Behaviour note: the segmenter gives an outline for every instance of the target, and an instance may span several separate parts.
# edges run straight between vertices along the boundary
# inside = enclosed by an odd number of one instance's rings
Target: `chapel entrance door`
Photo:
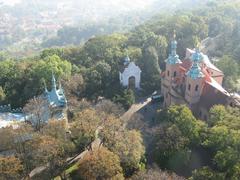
[[[132,75],[129,79],[128,87],[131,89],[135,89],[136,87],[136,78],[133,76]]]

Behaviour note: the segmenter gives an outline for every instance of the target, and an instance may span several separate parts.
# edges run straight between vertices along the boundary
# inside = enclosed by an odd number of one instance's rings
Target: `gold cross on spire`
[[[173,40],[176,40],[176,30],[174,28],[173,35]]]

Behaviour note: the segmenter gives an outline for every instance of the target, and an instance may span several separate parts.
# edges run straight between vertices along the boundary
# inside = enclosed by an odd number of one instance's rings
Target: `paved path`
[[[122,115],[124,116],[120,116],[122,117],[120,118],[126,122],[129,121],[132,116],[141,109],[145,106],[147,106],[151,101],[151,97],[147,97],[145,98],[134,104],[133,104],[127,112]]]
[[[68,162],[67,161],[68,165],[69,165],[80,160],[81,159],[83,159],[85,155],[89,153],[91,151],[93,151],[99,149],[101,146],[102,145],[101,142],[100,138],[96,138],[87,149],[74,158]]]

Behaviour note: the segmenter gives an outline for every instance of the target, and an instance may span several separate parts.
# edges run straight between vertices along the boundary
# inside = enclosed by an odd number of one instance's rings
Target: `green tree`
[[[224,106],[218,105],[215,106],[210,109],[210,116],[209,121],[208,121],[211,126],[213,126],[217,124],[217,122],[222,121],[226,118],[227,114],[227,112]]]
[[[160,67],[158,61],[158,56],[155,48],[153,47],[148,47],[148,48],[144,50],[143,54],[142,65],[143,72],[142,73],[142,87],[148,92],[152,92],[155,90],[156,90],[160,89],[161,81],[160,77],[161,78],[160,74],[161,72]]]
[[[114,96],[113,100],[115,103],[119,103],[123,105],[122,106],[126,109],[130,108],[133,103],[134,105],[135,101],[135,95],[133,90],[129,89],[123,89],[120,93],[120,94],[115,95],[115,98]]]

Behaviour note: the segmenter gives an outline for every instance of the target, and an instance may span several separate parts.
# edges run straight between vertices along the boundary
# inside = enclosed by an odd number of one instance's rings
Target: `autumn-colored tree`
[[[76,98],[79,97],[80,97],[84,90],[85,86],[85,84],[83,78],[81,74],[74,74],[74,75],[67,79],[68,80],[63,81],[63,84],[66,96],[68,97],[66,98],[72,97],[72,96]]]
[[[214,171],[210,168],[205,166],[206,167],[203,167],[199,169],[193,171],[193,174],[191,178],[188,179],[193,180],[216,180],[214,179],[219,180],[224,180],[225,178],[225,177],[224,173],[219,173]]]
[[[0,145],[0,151],[7,150],[8,150],[12,148],[13,148],[14,136],[14,131],[12,127],[7,127],[5,128],[1,128],[0,131],[1,142]]]
[[[143,170],[138,172],[129,179],[134,180],[171,180],[169,179],[174,180],[184,180],[185,178],[179,176],[174,173],[169,172],[165,171],[163,171],[160,169],[156,167],[152,168],[146,170]]]
[[[73,121],[70,125],[71,136],[73,141],[77,146],[78,148],[82,150],[95,139],[95,133],[97,129],[100,125],[101,124],[101,120],[100,118],[94,110],[90,109],[87,109],[75,114],[73,120]]]
[[[0,103],[3,103],[6,98],[6,94],[5,94],[3,89],[0,85]]]
[[[8,156],[10,157],[0,157],[0,179],[3,180],[8,180],[10,179],[15,180],[15,179],[17,180],[21,178],[21,174],[23,169],[23,165],[22,165],[20,160],[19,159],[19,158],[12,156]]]
[[[59,141],[56,139],[50,136],[38,135],[34,135],[31,140],[26,142],[26,150],[25,154],[28,158],[27,160],[32,170],[36,167],[43,166],[47,167],[46,168],[52,175],[57,172],[57,169],[62,166],[65,161],[65,159],[63,159],[64,151]]]
[[[24,110],[24,111],[27,115],[27,120],[30,121],[35,128],[36,131],[40,131],[44,123],[47,119],[45,118],[48,118],[48,113],[50,116],[50,112],[48,112],[48,104],[47,100],[42,97],[34,97],[33,99],[29,100],[29,102],[25,105]]]
[[[80,179],[87,180],[97,180],[95,179],[102,180],[108,180],[112,179],[117,180],[123,180],[122,167],[121,169],[119,157],[105,148],[101,148],[97,150],[96,150],[85,155],[83,159],[79,161],[78,170],[78,175]]]
[[[129,176],[134,172],[140,169],[144,162],[143,159],[144,161],[145,148],[143,144],[143,140],[140,133],[139,132],[135,130],[131,130],[131,131],[118,132],[117,134],[119,134],[114,138],[111,139],[112,143],[108,144],[104,144],[113,152],[119,156],[121,164],[122,167],[126,176]],[[112,146],[110,145],[113,144]]]
[[[43,135],[50,136],[56,139],[60,143],[58,144],[64,148],[64,153],[67,155],[69,155],[75,151],[75,146],[71,140],[70,140],[68,132],[68,126],[66,121],[62,120],[61,121],[52,119],[53,120],[48,121],[48,122],[44,127],[41,132]]]
[[[110,146],[116,143],[115,140],[119,134],[123,132],[123,121],[122,123],[121,119],[114,117],[116,116],[111,115],[107,115],[103,113],[102,115],[104,119],[103,120],[102,127],[101,131],[100,136],[104,143],[108,143],[109,147]]]
[[[123,114],[124,110],[123,108],[120,104],[116,104],[109,100],[103,100],[97,104],[96,109],[97,111],[101,113],[103,112],[110,115],[111,114],[116,115],[114,116],[119,117]]]
[[[140,133],[138,131],[134,130],[129,131],[124,129],[124,128],[122,120],[110,115],[104,121],[103,127],[100,134],[101,138],[102,139],[105,146],[110,150],[119,156],[121,164],[123,168],[124,172],[127,176],[131,175],[134,171],[139,169],[141,165],[141,162],[144,157],[145,149],[143,145],[143,140]]]

